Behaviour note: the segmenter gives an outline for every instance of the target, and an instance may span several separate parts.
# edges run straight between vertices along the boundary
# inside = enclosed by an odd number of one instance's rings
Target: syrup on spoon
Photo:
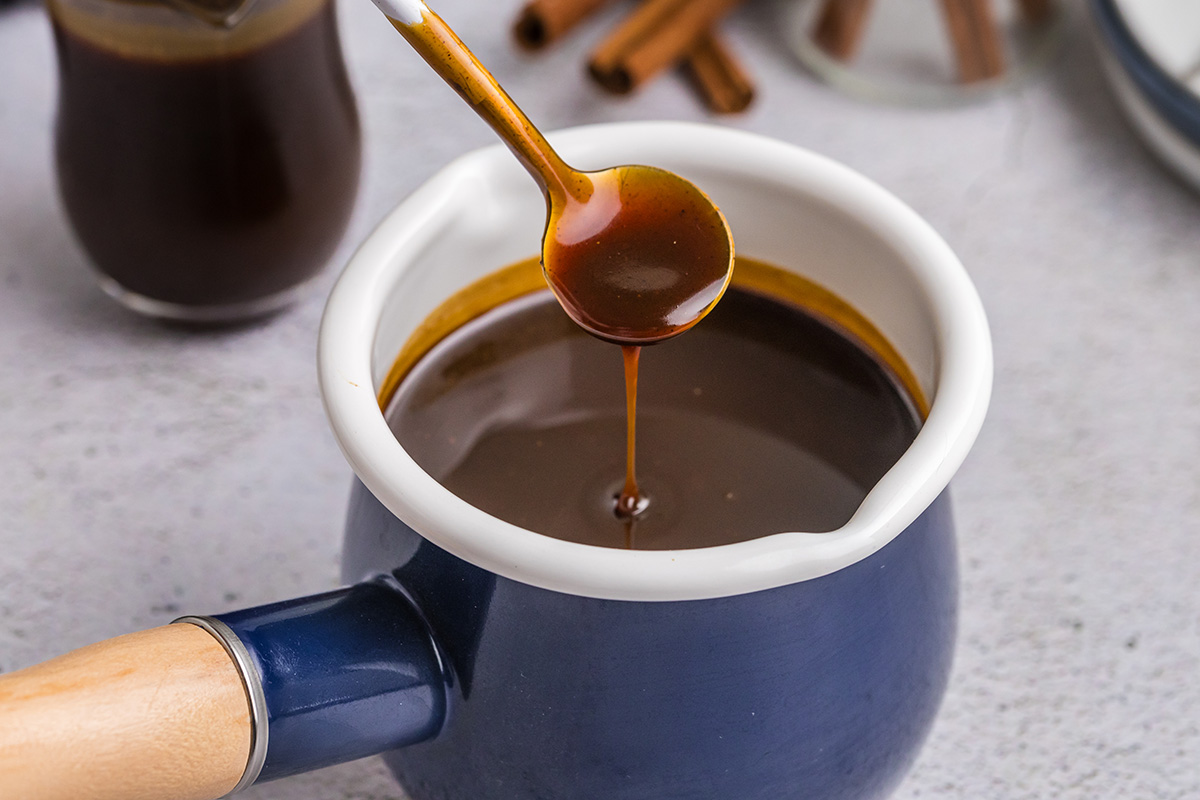
[[[493,128],[542,188],[549,208],[542,246],[542,267],[549,286],[568,315],[593,336],[622,346],[625,361],[629,440],[625,486],[614,504],[617,515],[629,521],[646,507],[634,477],[634,428],[637,364],[640,346],[664,340],[690,328],[713,308],[729,284],[733,266],[733,242],[724,216],[698,187],[674,173],[653,167],[628,165],[588,173],[574,169],[564,161],[447,24],[420,0],[373,0],[421,57]]]

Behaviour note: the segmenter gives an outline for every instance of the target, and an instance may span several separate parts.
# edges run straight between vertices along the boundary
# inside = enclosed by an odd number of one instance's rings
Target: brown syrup
[[[594,184],[585,208],[568,201],[559,213],[552,212],[543,249],[543,267],[550,285],[569,316],[597,338],[623,345],[644,345],[662,341],[688,330],[713,308],[726,288],[731,266],[731,246],[725,221],[706,196],[671,173],[645,167],[621,167],[587,175]]]
[[[645,509],[634,473],[635,418],[638,352],[641,346],[664,340],[690,328],[713,308],[728,284],[733,254],[729,230],[720,212],[698,188],[670,172],[650,167],[624,166],[596,172],[579,172],[565,163],[480,62],[438,15],[424,8],[420,23],[410,24],[388,17],[396,29],[441,77],[498,133],[544,191],[549,207],[541,260],[548,284],[571,319],[594,336],[623,346],[628,403],[626,479],[615,503],[616,514],[629,522]]]
[[[276,295],[319,271],[338,243],[353,205],[360,166],[359,124],[338,41],[334,4],[322,1],[296,3],[300,17],[247,21],[233,33],[232,44],[216,57],[211,40],[196,34],[112,31],[106,19],[75,19],[69,6],[52,6],[61,80],[56,142],[61,195],[78,237],[98,268],[127,290],[162,302],[191,306],[234,306]]]
[[[620,493],[616,498],[615,513],[623,520],[632,521],[642,509],[639,504],[642,499],[637,485],[635,465],[636,457],[636,415],[638,376],[638,366],[640,358],[641,347],[627,345],[622,347],[624,370],[626,406],[626,459],[625,480]]]
[[[621,466],[631,475],[627,405],[633,399],[613,382],[615,350],[588,336],[566,318],[546,292],[527,291],[531,284],[512,278],[515,267],[459,295],[434,315],[450,324],[430,326],[414,336],[396,364],[408,375],[393,374],[385,386],[386,416],[397,438],[419,464],[458,496],[498,517],[546,535],[599,546],[671,549],[713,546],[789,530],[826,531],[839,527],[852,515],[868,491],[906,449],[918,430],[924,406],[912,375],[870,324],[827,293],[770,267],[740,259],[733,287],[706,322],[688,335],[640,352],[644,365],[638,389],[639,477],[649,501],[644,513],[622,520],[612,514],[612,498],[622,491]]]

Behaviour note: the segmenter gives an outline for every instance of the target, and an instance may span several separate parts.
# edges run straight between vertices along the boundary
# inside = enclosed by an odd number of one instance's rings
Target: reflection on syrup
[[[395,28],[426,61],[496,131],[543,190],[549,207],[542,248],[542,267],[548,283],[565,312],[586,331],[603,340],[624,346],[628,402],[627,479],[616,505],[617,515],[626,520],[632,542],[632,520],[644,507],[634,475],[634,442],[638,349],[643,345],[658,342],[689,329],[712,309],[726,289],[732,271],[733,247],[727,224],[717,207],[693,184],[665,170],[641,166],[623,166],[596,172],[579,172],[565,162],[448,25],[419,0],[375,0]]]

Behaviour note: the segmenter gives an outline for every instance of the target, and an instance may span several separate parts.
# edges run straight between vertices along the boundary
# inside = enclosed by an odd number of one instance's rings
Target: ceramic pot
[[[382,751],[412,800],[574,798],[879,798],[901,780],[931,726],[947,682],[954,647],[957,594],[955,540],[947,487],[983,422],[991,385],[991,348],[985,316],[972,284],[950,249],[914,212],[869,180],[818,155],[756,135],[687,123],[639,123],[578,128],[551,136],[568,162],[586,169],[631,162],[661,165],[697,182],[726,213],[740,253],[806,276],[852,304],[878,328],[908,364],[931,404],[920,433],[843,527],[828,533],[788,532],[719,547],[672,551],[629,551],[560,541],[501,521],[455,497],[418,466],[390,432],[377,401],[380,383],[407,337],[445,299],[499,267],[537,253],[545,214],[543,198],[516,161],[500,145],[469,154],[449,165],[390,214],[358,250],[331,295],[319,337],[319,377],[329,419],[357,479],[349,508],[343,573],[349,589],[216,617],[186,618],[215,635],[236,663],[252,704],[250,764],[226,779],[240,786]]]

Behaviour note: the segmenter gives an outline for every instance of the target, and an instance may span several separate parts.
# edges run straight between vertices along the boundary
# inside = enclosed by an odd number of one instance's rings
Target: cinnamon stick
[[[628,93],[665,68],[675,63],[699,42],[701,37],[719,19],[743,0],[646,0],[593,52],[588,65],[589,71],[601,86],[616,93]]]
[[[735,113],[744,110],[753,100],[754,88],[748,76],[721,38],[713,31],[707,31],[688,53],[683,65],[692,78],[707,106],[716,113]]]
[[[827,0],[818,19],[813,36],[815,43],[833,58],[845,61],[853,57],[861,42],[872,0]]]
[[[1021,10],[1029,21],[1035,23],[1039,23],[1045,21],[1052,15],[1053,7],[1053,0],[1018,0]]]
[[[548,45],[562,36],[581,20],[610,2],[612,0],[531,0],[522,10],[514,25],[513,32],[517,42],[527,49],[536,50]]]
[[[961,80],[965,83],[975,82],[999,76],[1004,71],[1004,59],[999,33],[988,0],[942,0],[943,8],[948,26]]]

